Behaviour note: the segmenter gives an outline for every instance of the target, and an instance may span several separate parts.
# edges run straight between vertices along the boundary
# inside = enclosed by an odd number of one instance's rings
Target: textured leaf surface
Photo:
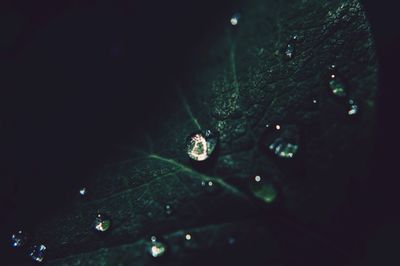
[[[107,165],[89,180],[87,200],[78,199],[49,219],[36,230],[35,238],[48,246],[49,265],[150,265],[155,262],[143,251],[150,235],[163,236],[168,245],[169,253],[164,263],[171,265],[203,265],[219,261],[234,264],[246,257],[246,262],[279,265],[317,260],[324,254],[333,260],[324,261],[325,265],[338,265],[348,258],[337,246],[339,237],[330,229],[343,222],[341,214],[346,197],[358,187],[367,171],[366,167],[374,118],[374,96],[377,87],[376,64],[369,28],[359,1],[243,1],[239,6],[242,17],[237,28],[227,22],[217,25],[215,31],[194,53],[193,66],[189,74],[177,82],[177,88],[165,102],[166,112],[145,128],[138,124],[142,136],[123,146],[120,159]],[[301,141],[296,159],[279,160],[266,151],[261,141],[270,137],[265,125],[276,123],[295,125],[299,128]],[[185,139],[193,132],[200,129],[211,129],[219,133],[219,146],[211,159],[203,164],[190,162],[185,151]],[[346,80],[350,96],[357,101],[362,111],[354,121],[347,118],[345,105],[330,95],[327,86],[327,66],[337,64],[340,75]],[[247,182],[256,175],[267,176],[276,182],[279,192],[277,201],[267,206],[252,195]],[[98,211],[112,215],[112,230],[103,236],[94,233],[92,224]],[[294,33],[299,37],[294,58],[288,61],[283,58],[281,51]],[[208,192],[201,182],[213,181],[213,190]],[[165,214],[166,203],[174,207],[171,215]],[[187,231],[192,234],[192,241],[183,240]],[[313,98],[318,100],[318,105],[312,103]]]

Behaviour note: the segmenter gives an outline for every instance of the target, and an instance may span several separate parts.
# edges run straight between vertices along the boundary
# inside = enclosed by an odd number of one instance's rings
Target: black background
[[[62,207],[69,200],[71,191],[78,191],[90,171],[107,159],[116,140],[132,137],[143,124],[162,110],[162,103],[168,100],[168,92],[171,88],[171,81],[184,74],[192,48],[203,39],[217,21],[228,17],[235,8],[231,1],[134,1],[69,1],[15,1],[11,4],[0,3],[0,84],[1,88],[0,107],[0,178],[1,252],[9,253],[10,234],[16,229],[22,227],[28,231],[53,211]],[[359,225],[361,234],[365,239],[365,255],[372,265],[393,265],[400,236],[398,226],[398,188],[399,128],[399,105],[398,80],[400,43],[398,9],[391,1],[366,1],[364,3],[374,34],[380,67],[380,87],[378,95],[378,119],[376,137],[370,145],[375,145],[374,170],[367,181],[368,195],[364,209],[359,211],[366,223]]]

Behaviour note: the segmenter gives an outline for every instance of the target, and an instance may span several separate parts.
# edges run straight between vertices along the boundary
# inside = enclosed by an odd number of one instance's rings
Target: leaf
[[[301,262],[322,262],[326,265],[340,265],[349,259],[346,243],[337,248],[342,236],[333,229],[342,219],[340,214],[354,183],[360,184],[367,171],[365,167],[370,151],[369,140],[372,132],[375,94],[377,86],[377,67],[368,23],[358,1],[242,1],[240,22],[234,27],[226,22],[218,25],[206,44],[199,47],[190,73],[177,82],[177,88],[165,102],[165,111],[129,143],[123,145],[122,158],[105,166],[89,182],[90,197],[86,200],[77,199],[36,229],[36,240],[47,244],[49,265],[151,265],[155,262],[144,252],[145,244],[151,235],[163,236],[168,245],[169,254],[164,263],[171,265],[204,265],[218,262],[238,264],[244,261],[254,264],[291,265]],[[300,129],[301,139],[298,157],[292,160],[280,160],[267,152],[260,142],[269,137],[265,125],[275,123],[295,125]],[[335,63],[347,81],[351,97],[357,100],[363,111],[356,120],[348,121],[343,105],[329,94],[326,81],[327,67]],[[210,160],[201,165],[190,162],[185,151],[185,139],[198,129],[210,129],[219,133],[218,149]],[[277,201],[271,206],[254,197],[248,187],[249,181],[256,175],[268,176],[276,182],[279,192]],[[94,233],[92,223],[97,212],[108,213],[112,218],[112,230],[103,236]],[[294,34],[300,37],[295,46],[295,55],[289,62],[283,58],[282,51]],[[211,181],[216,189],[210,192],[202,186],[202,182]],[[194,236],[188,246],[184,237],[187,232]],[[174,209],[169,216],[164,209],[168,203]],[[312,101],[316,96],[320,105],[316,109]],[[229,244],[229,239],[234,239],[235,244]]]

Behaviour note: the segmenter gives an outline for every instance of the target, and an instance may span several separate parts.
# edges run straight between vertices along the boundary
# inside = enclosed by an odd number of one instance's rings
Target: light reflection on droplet
[[[189,241],[190,240],[192,239],[191,233],[190,235],[189,233],[185,235],[185,239]]]
[[[87,191],[86,187],[83,187],[79,190],[79,194],[82,196],[86,195]]]
[[[235,26],[238,25],[240,19],[240,15],[239,13],[235,13],[230,19],[230,21],[231,25]]]
[[[276,130],[280,130],[281,128],[281,126],[277,124],[276,127],[275,125]]]

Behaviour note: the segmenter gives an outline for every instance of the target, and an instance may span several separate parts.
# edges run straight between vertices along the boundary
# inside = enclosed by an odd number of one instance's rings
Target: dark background
[[[28,231],[53,211],[62,207],[85,181],[85,176],[112,155],[113,144],[124,138],[131,138],[143,124],[162,110],[160,106],[166,101],[174,79],[184,74],[193,47],[204,38],[218,20],[226,20],[235,8],[231,1],[161,1],[155,2],[135,0],[131,1],[73,1],[15,1],[11,4],[0,3],[0,159],[0,209],[1,221],[0,250],[9,253],[10,234],[20,227]],[[400,236],[398,213],[398,183],[399,120],[399,60],[400,38],[398,7],[388,0],[382,1],[365,0],[364,4],[375,38],[380,68],[380,87],[378,95],[378,111],[376,137],[370,144],[375,146],[373,171],[367,181],[368,193],[364,209],[358,211],[365,219],[358,233],[364,237],[366,256],[371,265],[393,265]]]

